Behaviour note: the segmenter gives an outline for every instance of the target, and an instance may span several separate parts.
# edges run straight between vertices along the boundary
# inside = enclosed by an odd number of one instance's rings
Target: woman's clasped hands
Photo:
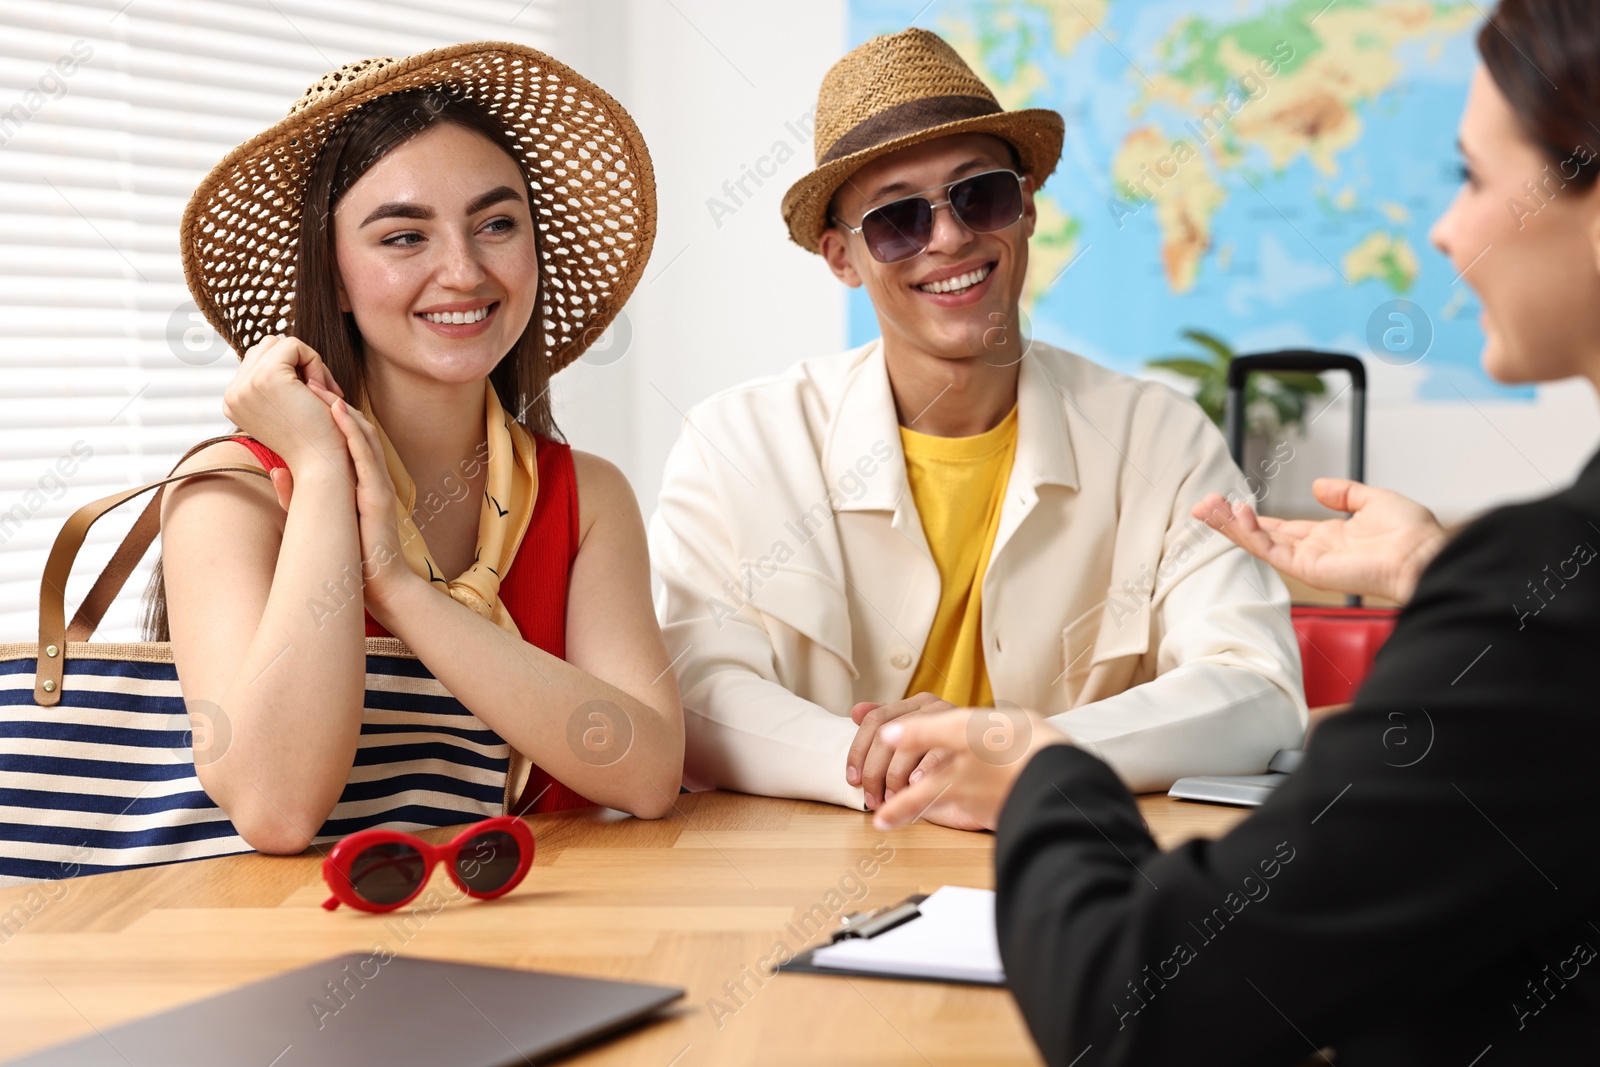
[[[292,335],[271,335],[250,348],[224,394],[223,412],[236,426],[277,453],[288,466],[269,473],[281,507],[288,512],[296,480],[336,479],[353,489],[360,537],[364,598],[368,611],[381,622],[380,611],[408,581],[421,581],[404,561],[397,520],[396,495],[376,427],[345,400],[344,391],[316,351]]]

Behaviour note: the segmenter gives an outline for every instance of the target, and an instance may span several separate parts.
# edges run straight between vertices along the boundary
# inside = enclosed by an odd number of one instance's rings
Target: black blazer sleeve
[[[1586,1035],[1591,1052],[1600,1023],[1600,961],[1588,962],[1600,944],[1597,765],[1600,760],[1600,509],[1599,485],[1495,513],[1462,532],[1430,567],[1351,709],[1317,727],[1300,770],[1257,812],[1223,838],[1160,852],[1145,831],[1132,798],[1105,764],[1071,746],[1045,749],[1026,767],[1003,811],[996,844],[997,924],[1009,985],[1047,1062],[1061,1067],[1115,1064],[1293,1064],[1333,1045],[1339,1067],[1384,1063],[1534,1063]]]

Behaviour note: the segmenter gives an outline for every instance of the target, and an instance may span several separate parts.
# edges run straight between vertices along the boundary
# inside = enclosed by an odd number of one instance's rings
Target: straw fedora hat
[[[312,84],[281,121],[228,153],[201,182],[186,206],[179,231],[185,279],[202,314],[239,356],[265,336],[286,331],[293,321],[295,263],[306,180],[323,146],[346,115],[378,97],[412,88],[438,88],[469,99],[498,119],[516,139],[512,147],[531,186],[540,275],[540,307],[551,374],[578,358],[616,316],[641,275],[654,240],[656,215],[654,174],[646,145],[630,115],[608,94],[552,57],[522,45],[498,41],[455,45],[399,59],[377,58],[346,64]]]
[[[990,133],[1010,142],[1018,151],[1022,169],[1040,186],[1057,166],[1065,133],[1062,116],[1051,109],[1002,110],[992,91],[942,38],[926,30],[911,28],[896,34],[876,37],[845,55],[823,78],[816,109],[815,168],[788,190],[781,210],[792,240],[809,251],[817,253],[831,197],[857,169],[879,156],[936,138],[963,133]]]

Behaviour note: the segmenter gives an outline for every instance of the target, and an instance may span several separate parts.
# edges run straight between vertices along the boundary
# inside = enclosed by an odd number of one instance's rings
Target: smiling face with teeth
[[[924,358],[971,363],[991,354],[984,344],[996,326],[1015,325],[1026,272],[1028,245],[1036,219],[1031,181],[1023,180],[1023,216],[1014,224],[991,234],[975,234],[962,225],[946,207],[935,208],[932,239],[924,252],[894,264],[874,260],[861,237],[832,224],[822,235],[820,251],[837,277],[851,287],[865,287],[874,306],[890,361]],[[856,225],[870,209],[985,171],[1016,168],[1014,152],[1004,140],[987,134],[959,134],[915,145],[872,160],[851,176],[834,197],[829,216]],[[947,198],[941,190],[926,195],[937,204]]]
[[[523,176],[506,152],[477,132],[441,122],[394,148],[365,171],[336,204],[333,223],[339,306],[353,315],[365,349],[365,372],[380,391],[398,376],[477,388],[512,348],[530,321],[537,297],[538,275],[534,233]]]

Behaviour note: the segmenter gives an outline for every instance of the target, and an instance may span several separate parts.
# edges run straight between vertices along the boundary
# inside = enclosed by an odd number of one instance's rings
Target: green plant
[[[1273,434],[1304,424],[1309,397],[1325,395],[1326,385],[1317,374],[1302,372],[1264,372],[1251,375],[1246,381],[1245,398],[1246,432]],[[1194,355],[1179,355],[1147,361],[1146,367],[1167,371],[1198,382],[1194,399],[1218,427],[1223,427],[1226,409],[1228,368],[1237,353],[1225,341],[1207,332],[1191,329],[1182,332],[1182,336],[1203,351],[1205,359]]]

